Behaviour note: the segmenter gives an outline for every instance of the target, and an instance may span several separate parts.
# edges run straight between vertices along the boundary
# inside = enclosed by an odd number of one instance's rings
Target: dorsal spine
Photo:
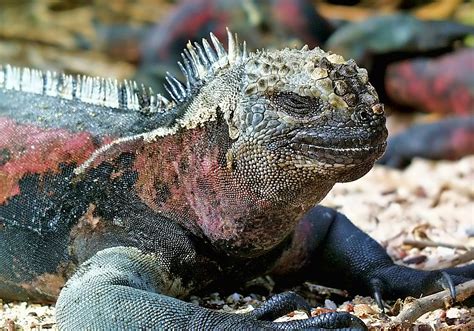
[[[226,52],[221,42],[211,32],[210,37],[214,50],[207,40],[203,39],[202,46],[197,43],[187,45],[182,54],[182,62],[177,63],[185,78],[184,84],[171,74],[167,73],[165,88],[170,96],[171,101],[160,94],[156,94],[149,88],[138,86],[136,82],[127,80],[120,82],[116,80],[80,75],[59,74],[51,71],[42,71],[34,69],[16,67],[9,65],[0,66],[0,89],[4,89],[57,97],[69,100],[76,100],[86,103],[112,108],[145,112],[154,112],[165,111],[191,99],[203,84],[221,70],[240,63],[246,60],[248,56],[245,44],[239,45],[237,36],[227,30],[228,40],[228,51]]]

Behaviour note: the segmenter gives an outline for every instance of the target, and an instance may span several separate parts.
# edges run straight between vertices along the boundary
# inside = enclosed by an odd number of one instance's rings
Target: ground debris
[[[3,303],[0,298],[0,330],[30,330],[34,331],[38,330],[57,330],[55,318],[55,309],[53,305],[43,305],[24,302],[14,303]]]

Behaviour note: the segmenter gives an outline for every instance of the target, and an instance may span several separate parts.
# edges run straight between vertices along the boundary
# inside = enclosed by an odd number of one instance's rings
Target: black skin
[[[321,236],[320,246],[314,248],[314,258],[309,265],[309,270],[314,270],[314,274],[323,283],[334,286],[344,284],[344,288],[350,290],[354,293],[369,294],[373,296],[381,308],[383,308],[381,298],[396,298],[419,295],[436,292],[444,288],[449,288],[454,296],[453,284],[458,284],[474,278],[474,265],[469,265],[465,267],[431,271],[418,270],[394,264],[383,247],[365,233],[359,229],[344,215],[334,210],[321,206],[312,209],[305,219],[313,225],[315,237]],[[321,233],[324,228],[328,229],[326,233]]]

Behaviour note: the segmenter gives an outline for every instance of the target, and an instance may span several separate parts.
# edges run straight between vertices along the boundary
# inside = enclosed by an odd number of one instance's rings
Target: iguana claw
[[[442,279],[440,279],[441,286],[445,289],[449,289],[453,301],[456,301],[456,291],[454,283],[452,278],[446,271],[442,271],[441,274],[443,276]]]
[[[375,278],[370,279],[370,283],[372,291],[372,295],[382,313],[385,313],[384,306],[382,296],[384,287],[383,282],[380,278]],[[455,284],[451,275],[446,271],[442,271],[441,274],[442,277],[437,282],[445,289],[449,289],[451,296],[454,301],[456,300],[456,295]]]
[[[369,281],[372,287],[373,295],[373,297],[382,313],[384,313],[385,312],[382,298],[382,290],[383,286],[381,280],[377,278],[373,278]]]

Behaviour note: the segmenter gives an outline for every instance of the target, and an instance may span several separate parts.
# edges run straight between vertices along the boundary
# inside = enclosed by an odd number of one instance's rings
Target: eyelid
[[[280,109],[286,113],[292,116],[301,117],[305,117],[310,116],[315,112],[314,106],[308,98],[292,93],[281,93],[275,96],[276,104],[280,105]]]
[[[284,93],[280,93],[276,95],[278,102],[288,105],[301,105],[306,103],[306,98],[294,93],[290,92],[286,92]]]
[[[304,99],[303,101],[301,97],[294,95],[290,95],[292,96],[289,96],[284,99],[286,103],[294,105],[303,105],[305,104]]]

